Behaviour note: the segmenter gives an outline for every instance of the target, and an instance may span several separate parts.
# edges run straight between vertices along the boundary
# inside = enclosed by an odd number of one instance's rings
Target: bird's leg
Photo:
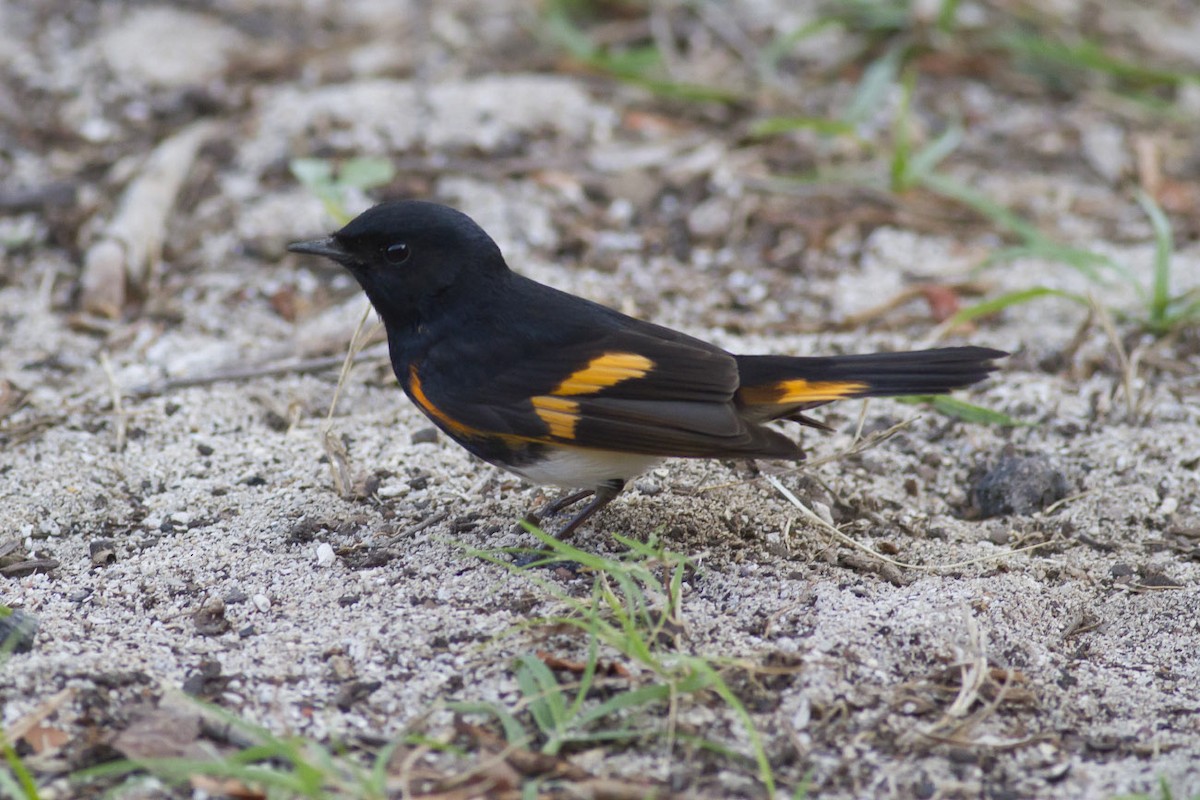
[[[590,492],[586,494],[594,494],[592,501],[586,506],[557,534],[557,538],[564,539],[572,535],[576,529],[613,500],[624,489],[625,481],[618,479],[613,479],[599,483],[594,492]],[[574,502],[583,498],[579,497]]]
[[[595,490],[583,490],[563,495],[537,511],[531,511],[525,515],[524,521],[535,526],[540,526],[541,520],[555,515],[567,508],[589,497],[594,497],[563,529],[558,532],[557,538],[567,538],[580,526],[614,499],[624,489],[625,481],[618,479],[613,479],[600,483]]]
[[[539,527],[542,519],[556,515],[564,509],[581,501],[595,494],[594,490],[584,490],[565,494],[535,511],[529,511],[522,520],[534,526]]]

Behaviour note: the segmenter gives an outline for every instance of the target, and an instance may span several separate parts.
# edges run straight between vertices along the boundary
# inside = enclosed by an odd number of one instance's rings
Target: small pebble
[[[112,539],[98,539],[89,542],[89,550],[92,566],[101,566],[116,562],[115,543]]]
[[[834,524],[830,507],[825,503],[814,501],[811,505],[814,512],[818,517],[831,526],[835,525]]]
[[[1005,455],[982,475],[971,489],[972,500],[984,519],[1009,514],[1028,515],[1043,509],[1067,495],[1069,488],[1067,478],[1060,468],[1043,455],[1029,456]]]
[[[412,444],[436,443],[438,436],[438,430],[434,427],[425,427],[414,431],[411,435],[411,440]]]
[[[336,559],[336,555],[332,547],[327,543],[321,543],[316,550],[317,563],[319,567],[326,567],[332,565]]]
[[[265,594],[257,593],[252,596],[252,603],[259,612],[264,613],[270,610],[271,606],[270,600]]]

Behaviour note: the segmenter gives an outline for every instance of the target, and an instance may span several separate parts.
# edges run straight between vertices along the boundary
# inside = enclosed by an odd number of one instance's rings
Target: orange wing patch
[[[409,367],[409,384],[408,388],[412,398],[429,417],[440,423],[453,434],[469,437],[482,435],[480,431],[455,419],[440,409],[427,397],[422,388],[415,363]]]
[[[580,418],[578,401],[563,399],[572,396],[594,394],[625,381],[643,377],[655,366],[652,360],[636,353],[609,352],[591,359],[586,366],[574,372],[565,379],[548,395],[531,397],[531,402],[536,413],[548,427],[550,436],[560,439],[574,440],[576,434],[576,428]]]
[[[557,396],[567,396],[585,394],[593,394],[627,380],[640,378],[646,375],[656,364],[650,359],[637,353],[609,352],[592,359],[587,366],[573,373],[564,380],[550,393]]]
[[[737,395],[740,401],[747,405],[789,405],[827,402],[852,397],[859,396],[869,389],[869,384],[857,381],[809,381],[802,379],[792,379],[764,386],[744,387],[738,390]]]
[[[565,439],[574,439],[576,426],[580,418],[578,411],[579,406],[578,402],[550,396],[536,396],[531,399],[535,411],[542,420],[549,427],[549,431],[552,436]]]

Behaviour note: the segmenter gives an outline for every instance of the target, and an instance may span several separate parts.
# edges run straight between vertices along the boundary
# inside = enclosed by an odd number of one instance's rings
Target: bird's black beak
[[[293,252],[327,257],[340,263],[347,261],[350,255],[333,236],[317,239],[292,243],[287,246],[287,250]]]

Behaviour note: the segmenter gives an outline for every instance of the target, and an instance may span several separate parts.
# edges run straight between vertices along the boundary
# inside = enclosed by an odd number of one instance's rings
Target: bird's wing
[[[575,341],[555,340],[551,343],[528,346],[492,365],[481,381],[438,380],[444,368],[428,369],[421,363],[409,364],[406,387],[413,400],[448,433],[466,439],[497,435],[527,441],[652,455],[694,457],[747,456],[801,458],[800,449],[787,437],[742,418],[733,400],[739,384],[736,359],[719,348],[658,326],[642,323],[617,326],[603,331],[592,330]]]

